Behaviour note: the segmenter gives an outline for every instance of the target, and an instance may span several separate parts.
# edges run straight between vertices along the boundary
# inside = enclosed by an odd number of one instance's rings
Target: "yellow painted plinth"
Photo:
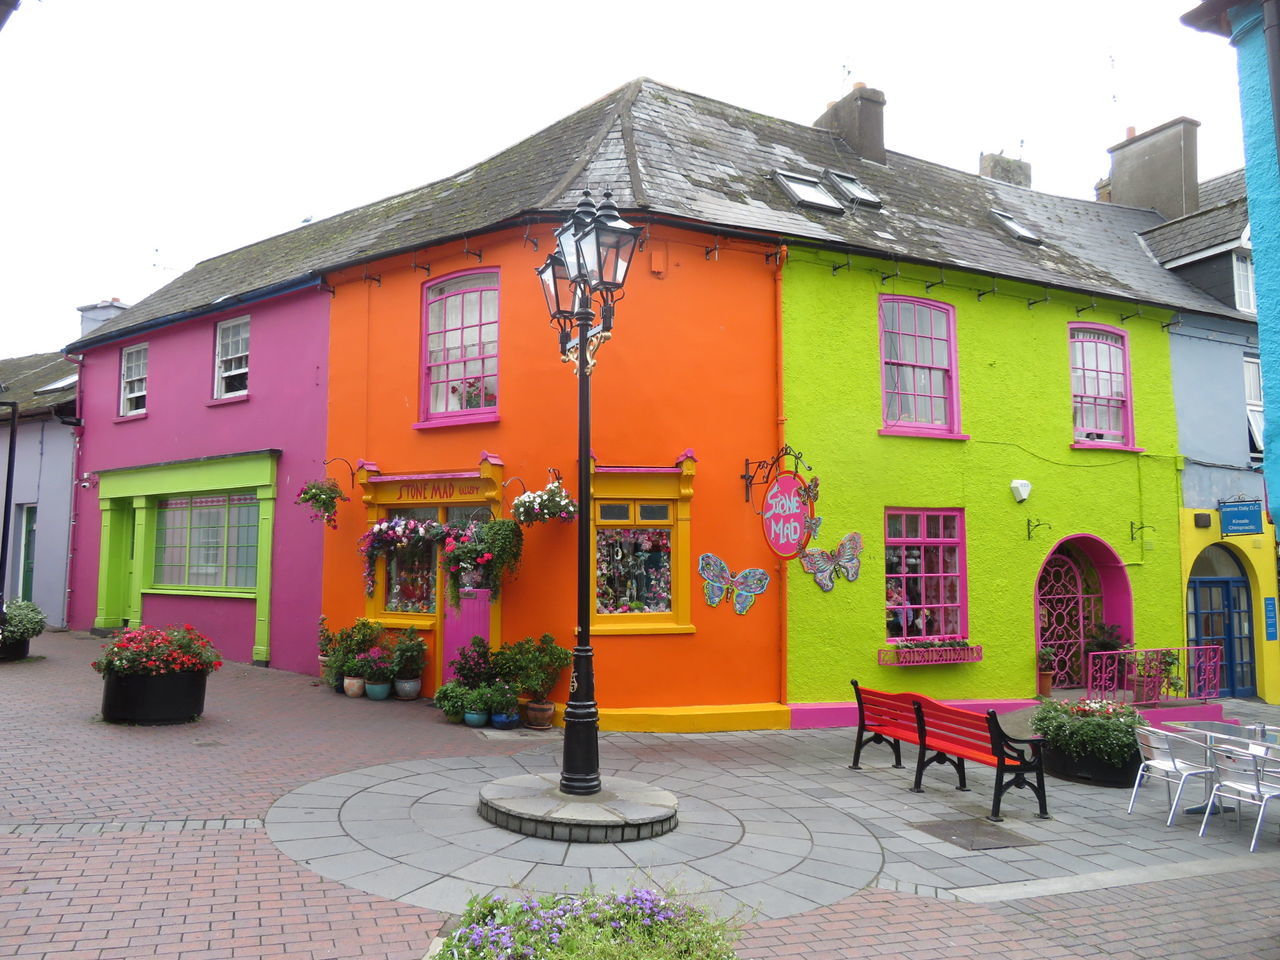
[[[599,727],[604,731],[647,732],[714,732],[790,728],[791,714],[788,706],[780,703],[750,703],[739,704],[675,707],[601,708]],[[563,727],[563,707],[558,704],[555,725]]]

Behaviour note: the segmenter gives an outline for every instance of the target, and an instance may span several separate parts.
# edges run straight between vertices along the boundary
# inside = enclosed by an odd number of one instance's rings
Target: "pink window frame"
[[[422,285],[421,299],[420,372],[420,420],[414,427],[424,428],[496,421],[499,417],[498,412],[501,402],[501,390],[498,390],[498,403],[491,407],[454,411],[431,411],[431,367],[469,360],[483,360],[491,358],[495,360],[495,381],[500,375],[500,348],[495,347],[495,353],[464,357],[461,361],[443,361],[441,365],[429,362],[429,305],[442,298],[430,297],[430,290],[441,285],[470,276],[494,275],[494,284],[464,288],[451,292],[448,297],[460,296],[471,290],[493,290],[498,298],[496,311],[500,337],[501,304],[500,273],[496,267],[479,267],[427,280]]]
[[[1077,394],[1071,382],[1071,399],[1072,447],[1083,449],[1140,450],[1135,445],[1133,406],[1133,393],[1128,335],[1126,331],[1105,324],[1087,323],[1071,323],[1069,327],[1068,357],[1069,377],[1073,380],[1077,368],[1072,355],[1078,332],[1093,331],[1119,338],[1123,364],[1123,377],[1125,393],[1122,420],[1123,437],[1117,442],[1076,438],[1075,412],[1077,396],[1109,400],[1114,398],[1090,394]],[[1080,340],[1079,342],[1098,342]]]
[[[893,295],[881,295],[878,301],[878,321],[880,348],[881,404],[883,427],[879,432],[883,435],[943,437],[958,439],[968,439],[961,433],[956,325],[956,311],[954,305],[922,298]],[[890,364],[885,347],[886,336],[884,306],[887,302],[910,303],[943,313],[947,323],[947,365],[945,372],[948,393],[946,405],[948,423],[944,425],[890,420],[887,415],[889,394],[887,368]],[[916,363],[892,362],[896,367],[940,369],[936,364],[924,365]],[[897,395],[906,395],[902,390]]]
[[[887,559],[889,548],[897,546],[923,548],[927,546],[957,546],[958,586],[958,600],[954,603],[924,603],[922,590],[920,602],[898,605],[910,609],[934,607],[957,607],[959,615],[959,633],[932,633],[913,636],[890,636],[886,625],[886,642],[891,643],[922,639],[967,639],[969,635],[968,623],[967,562],[965,516],[963,508],[932,509],[901,507],[885,507],[883,528],[886,560],[886,586],[889,573]],[[892,515],[914,515],[919,517],[921,535],[914,538],[889,536],[889,520]],[[951,517],[956,519],[956,536],[952,538],[928,538],[927,533],[927,521],[929,517]],[[950,575],[939,572],[938,577]],[[923,573],[913,575],[922,579]],[[897,576],[909,576],[900,572]]]

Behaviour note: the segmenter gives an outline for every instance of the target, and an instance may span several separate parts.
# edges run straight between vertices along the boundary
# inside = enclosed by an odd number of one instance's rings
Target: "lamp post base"
[[[496,826],[529,836],[576,843],[618,843],[654,838],[670,832],[677,827],[677,798],[670,792],[642,782],[612,777],[605,779],[600,790],[590,796],[573,796],[560,791],[556,774],[526,774],[496,780],[481,788],[479,806],[480,817]]]

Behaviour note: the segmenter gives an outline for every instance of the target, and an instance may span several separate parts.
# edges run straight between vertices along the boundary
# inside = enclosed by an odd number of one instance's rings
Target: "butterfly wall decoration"
[[[707,604],[715,608],[727,595],[731,596],[735,612],[740,615],[745,615],[755,601],[756,596],[764,592],[770,581],[769,573],[760,568],[748,568],[735,575],[731,573],[727,564],[717,556],[707,553],[700,556],[698,566],[699,573],[704,580],[704,592]]]
[[[826,593],[833,589],[837,573],[850,582],[857,580],[860,570],[860,556],[863,546],[860,533],[854,532],[844,537],[833,552],[815,548],[806,549],[799,555],[800,563],[805,572],[813,575],[815,583]]]
[[[807,483],[801,483],[796,491],[803,502],[814,504],[819,498],[819,486],[820,478],[815,476]]]

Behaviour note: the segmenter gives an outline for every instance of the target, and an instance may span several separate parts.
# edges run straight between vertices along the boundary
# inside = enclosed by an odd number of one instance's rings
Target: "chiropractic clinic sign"
[[[781,471],[775,475],[765,491],[762,519],[765,538],[771,550],[783,560],[796,559],[810,540],[814,508],[812,500],[816,483],[808,486],[795,471]]]

